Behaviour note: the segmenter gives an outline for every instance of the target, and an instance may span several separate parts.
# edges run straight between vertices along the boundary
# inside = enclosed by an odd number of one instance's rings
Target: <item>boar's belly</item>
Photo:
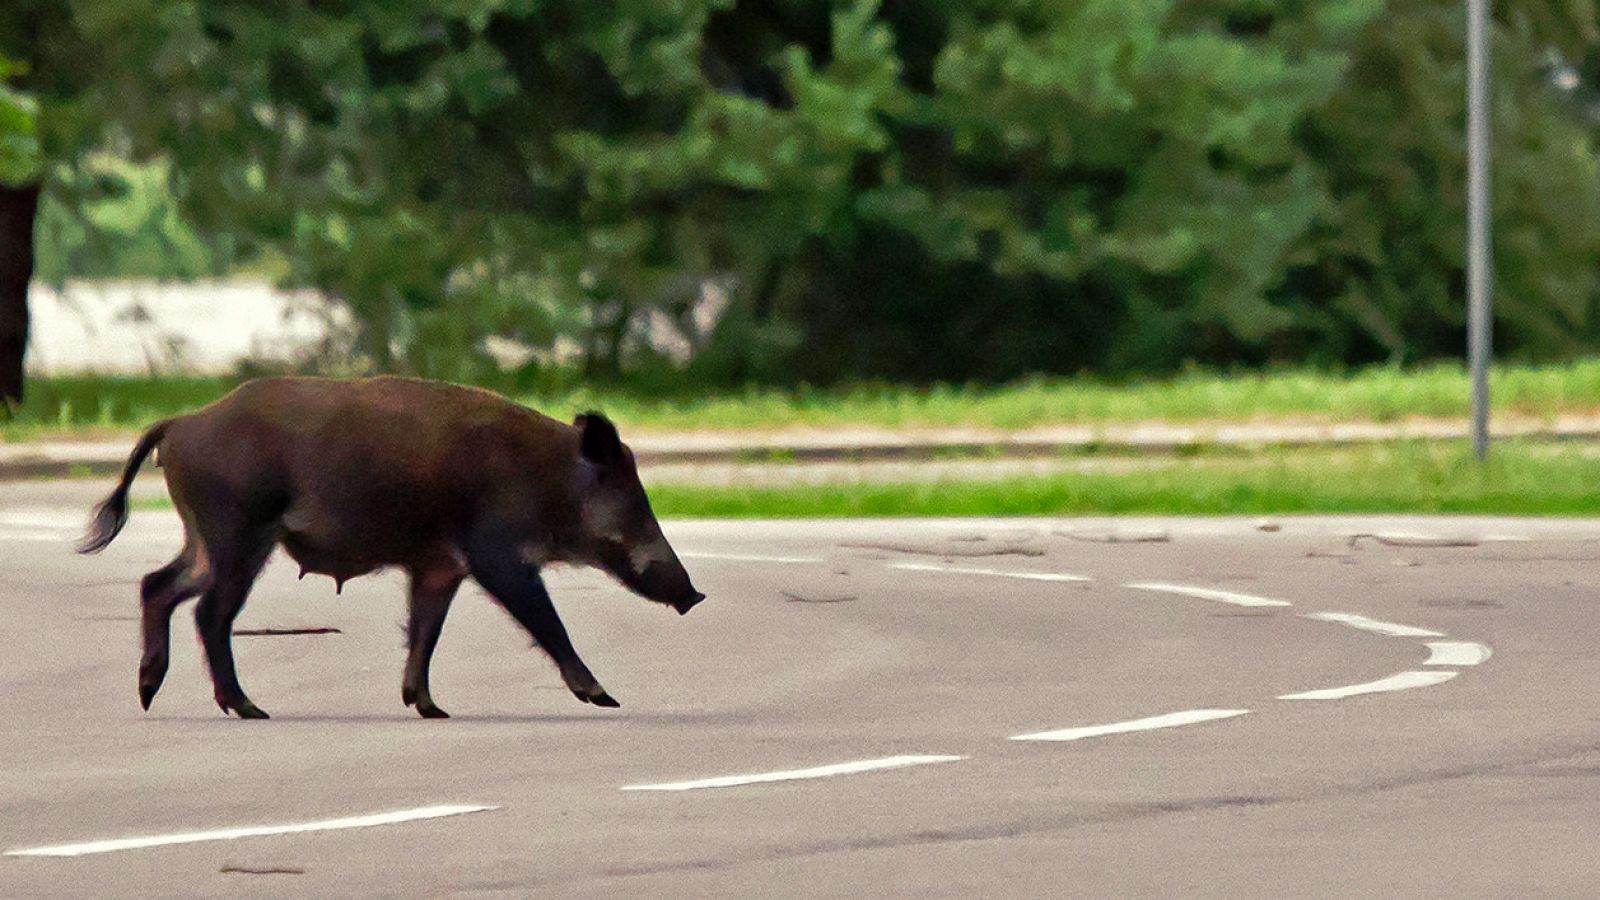
[[[290,509],[281,520],[280,543],[305,572],[330,575],[340,580],[356,577],[388,565],[423,566],[433,556],[432,547],[437,542],[429,537],[433,531],[414,522],[395,521],[381,515],[348,516],[326,509],[313,509],[303,504]]]
[[[279,541],[287,553],[301,568],[303,574],[329,575],[340,582],[367,574],[383,566],[388,562],[368,553],[356,552],[356,548],[325,544],[302,534],[291,532],[284,532]]]

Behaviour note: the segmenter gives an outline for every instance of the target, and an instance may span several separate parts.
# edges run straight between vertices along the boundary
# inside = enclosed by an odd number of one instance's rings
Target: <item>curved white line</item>
[[[1286,601],[1221,590],[1167,583],[1152,582],[1124,583],[1125,588],[1180,594],[1245,607],[1287,607],[1293,605]]]
[[[68,857],[124,850],[252,837],[368,827],[451,816],[498,809],[498,806],[466,805],[441,805],[361,816],[293,824],[228,828],[209,831],[138,837],[10,850],[5,852],[5,856],[33,856]]]
[[[750,784],[819,778],[870,771],[942,762],[964,760],[965,756],[941,755],[903,755],[898,756],[828,765],[804,769],[716,777],[682,782],[630,785],[619,788],[624,791],[679,791],[737,786]]]
[[[893,563],[888,568],[910,571],[929,572],[1004,577],[1028,580],[1055,582],[1084,582],[1092,580],[1085,576],[1061,573],[1022,572],[983,568],[947,566],[918,563]]]
[[[1488,645],[1476,642],[1460,641],[1427,642],[1431,654],[1423,665],[1438,666],[1476,666],[1488,660],[1492,654],[1492,648]]]
[[[1223,719],[1248,714],[1251,710],[1239,709],[1196,709],[1110,724],[1079,727],[1012,736],[1011,741],[1072,741],[1108,735],[1173,727]]]
[[[1361,684],[1282,695],[1276,699],[1283,700],[1332,700],[1367,694],[1405,690],[1437,685],[1455,678],[1460,673],[1456,671],[1408,671],[1375,681]]]
[[[1337,612],[1319,612],[1304,615],[1309,619],[1343,624],[1360,630],[1398,637],[1443,637],[1444,633],[1416,627],[1380,621],[1356,614]]]

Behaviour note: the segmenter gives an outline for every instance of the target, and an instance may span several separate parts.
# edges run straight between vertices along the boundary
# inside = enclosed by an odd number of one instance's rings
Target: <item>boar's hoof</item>
[[[584,702],[593,704],[600,707],[613,708],[619,708],[621,704],[602,689],[596,688],[594,693],[586,694],[577,694],[578,698]]]
[[[424,718],[450,718],[449,714],[435,705],[429,697],[419,697],[418,691],[410,687],[402,687],[402,698],[405,705],[409,707],[415,707],[416,711]]]
[[[270,715],[246,698],[242,698],[237,701],[219,703],[225,713],[232,711],[241,719],[269,719]]]
[[[155,697],[162,685],[167,672],[166,661],[158,656],[141,661],[138,680],[140,702],[143,709],[148,711]]]

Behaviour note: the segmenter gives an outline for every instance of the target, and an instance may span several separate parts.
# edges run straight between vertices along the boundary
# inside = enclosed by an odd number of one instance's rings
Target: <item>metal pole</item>
[[[1488,372],[1492,347],[1491,335],[1492,271],[1490,224],[1490,166],[1488,0],[1467,0],[1467,205],[1468,351],[1472,388],[1472,435],[1474,454],[1480,461],[1485,459],[1488,451]]]

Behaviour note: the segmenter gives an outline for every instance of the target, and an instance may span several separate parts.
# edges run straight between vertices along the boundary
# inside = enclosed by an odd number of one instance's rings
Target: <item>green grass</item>
[[[580,392],[565,396],[522,399],[552,411],[594,405],[633,427],[668,430],[857,426],[908,428],[970,425],[1010,429],[1052,424],[1163,421],[1258,420],[1393,421],[1411,417],[1460,417],[1469,413],[1469,386],[1465,372],[1450,364],[1416,369],[1370,368],[1343,375],[1302,370],[1238,373],[1194,372],[1169,379],[1117,383],[1093,378],[1034,379],[997,387],[943,386],[921,389],[890,386],[861,386],[836,390],[751,391],[685,399],[653,399]],[[1600,411],[1600,359],[1560,366],[1503,367],[1494,372],[1491,394],[1496,411],[1546,418],[1562,413]]]
[[[1458,365],[1438,365],[1414,369],[1376,367],[1341,375],[1304,370],[1234,373],[1197,371],[1168,379],[1117,383],[1091,378],[1035,379],[997,387],[949,386],[918,388],[867,385],[840,389],[752,390],[669,397],[586,390],[517,398],[558,417],[591,407],[605,410],[627,428],[657,430],[720,430],[860,426],[918,428],[946,426],[1029,427],[1049,424],[1229,420],[1393,421],[1411,417],[1460,417],[1468,413],[1468,379]],[[32,383],[28,400],[11,422],[0,424],[0,438],[14,440],[42,434],[138,428],[213,400],[232,386],[231,380],[214,378],[151,379],[145,378],[41,378]],[[1565,365],[1497,368],[1492,381],[1492,402],[1497,412],[1544,418],[1563,413],[1600,413],[1600,359]]]
[[[83,435],[98,432],[118,432],[147,426],[155,421],[195,409],[221,396],[238,383],[233,379],[213,377],[176,377],[166,378],[83,376],[29,379],[24,403],[8,418],[0,416],[0,440],[20,440],[43,435]]]
[[[666,484],[651,487],[652,503],[663,518],[787,518],[810,517],[1112,515],[1237,515],[1313,513],[1470,513],[1503,515],[1600,516],[1600,455],[1580,444],[1501,443],[1486,466],[1475,463],[1465,443],[1409,443],[1354,448],[1274,450],[1240,457],[1159,458],[1135,471],[1076,471],[1048,477],[1029,477],[985,482],[745,488],[736,489]]]
[[[1507,442],[1497,443],[1488,465],[1477,465],[1464,442],[1406,443],[1347,448],[1281,449],[1241,455],[1213,454],[1190,458],[1155,457],[1133,470],[1075,471],[1053,476],[987,481],[950,481],[910,484],[735,488],[654,483],[649,494],[661,518],[967,517],[974,516],[1165,515],[1249,515],[1315,513],[1465,513],[1528,516],[1600,516],[1600,450],[1584,443]],[[164,500],[144,501],[135,506],[156,509],[168,505]]]

